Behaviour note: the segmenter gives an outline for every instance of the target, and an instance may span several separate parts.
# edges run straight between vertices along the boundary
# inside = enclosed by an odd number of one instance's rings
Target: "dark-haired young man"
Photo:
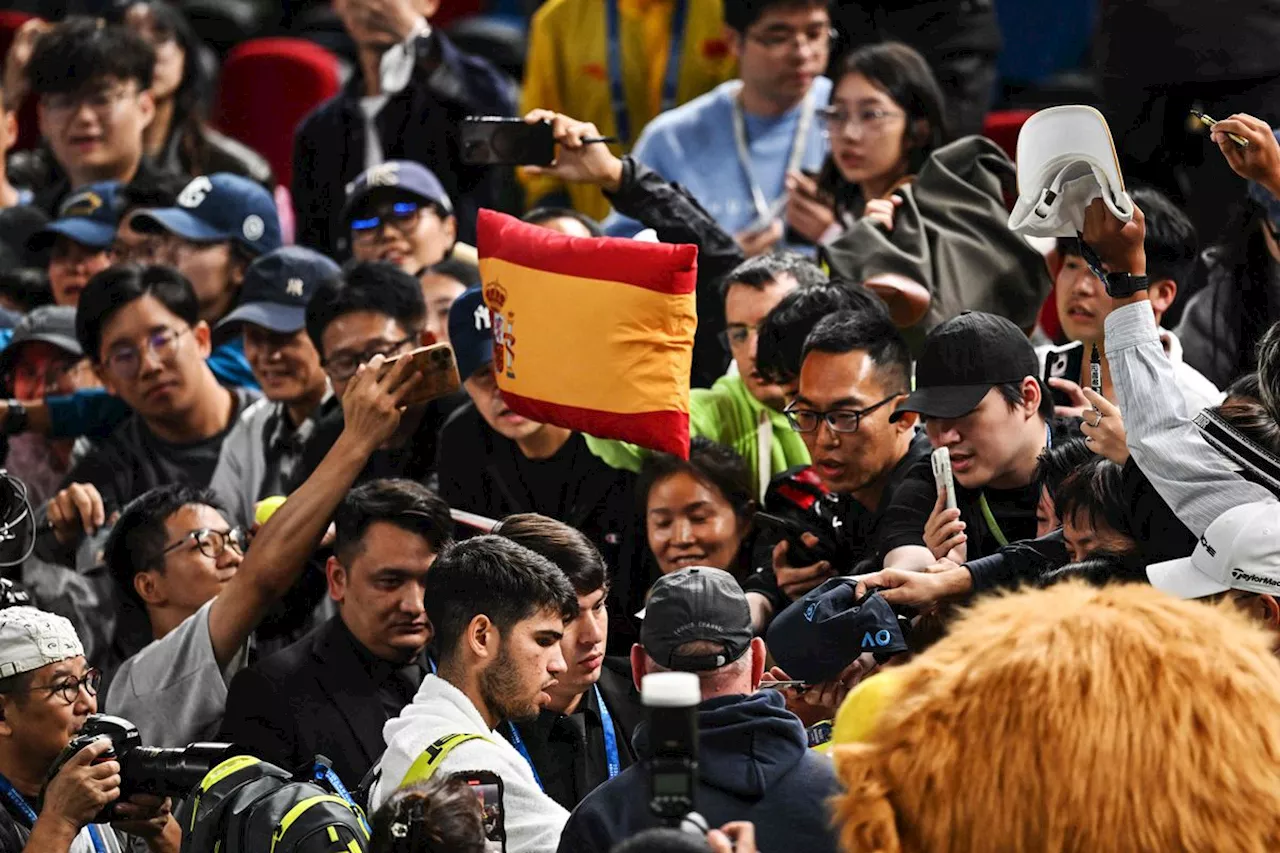
[[[154,116],[155,105],[150,92],[155,61],[154,51],[141,37],[119,25],[102,25],[97,19],[75,17],[59,23],[37,39],[25,71],[30,90],[38,99],[38,125],[54,162],[32,163],[33,171],[43,171],[37,187],[36,203],[47,211],[54,212],[67,193],[91,183],[111,180],[127,184],[142,169],[150,169],[144,156],[143,132]]]
[[[923,459],[909,471],[884,516],[881,545],[885,568],[922,569],[947,556],[957,563],[994,553],[1002,545],[1034,537],[1040,490],[1034,475],[1043,449],[1069,436],[1066,423],[1053,424],[1053,402],[1039,377],[1039,361],[1026,335],[1008,319],[980,312],[966,312],[936,327],[927,337],[915,370],[915,390],[892,414],[893,421],[919,414],[932,445],[949,449],[959,509],[947,510],[936,486],[930,459]]]
[[[1055,281],[1055,299],[1064,334],[1070,340],[1084,345],[1081,376],[1050,380],[1050,385],[1071,395],[1075,404],[1068,408],[1059,407],[1057,413],[1078,416],[1089,406],[1080,389],[1089,385],[1090,351],[1096,345],[1101,356],[1103,396],[1114,402],[1116,398],[1105,348],[1104,323],[1116,304],[1082,257],[1078,239],[1062,237],[1056,244],[1062,263]],[[1158,325],[1175,304],[1180,290],[1186,291],[1192,282],[1197,256],[1197,239],[1192,221],[1165,196],[1153,189],[1141,188],[1133,190],[1133,199],[1146,214],[1145,250],[1147,255],[1150,303]],[[1181,343],[1172,331],[1160,329],[1161,342],[1177,376],[1177,385],[1192,412],[1220,404],[1224,396],[1212,382],[1183,360]],[[1048,346],[1037,350],[1042,366],[1048,354]]]
[[[723,4],[727,41],[738,62],[738,77],[685,104],[662,114],[647,125],[631,155],[667,179],[688,189],[727,233],[733,234],[749,257],[766,252],[782,242],[784,226],[780,203],[794,180],[812,181],[801,173],[818,171],[827,152],[825,129],[815,112],[829,102],[832,84],[825,76],[832,29],[827,0],[728,0]],[[606,224],[610,233],[621,236],[636,233],[638,223],[615,216]],[[831,222],[829,205],[825,222],[810,228],[809,240],[816,240]]]
[[[853,572],[856,565],[877,555],[887,512],[910,470],[929,454],[928,440],[916,433],[914,416],[892,420],[893,409],[909,391],[911,362],[907,345],[885,311],[841,311],[819,322],[804,343],[797,395],[786,411],[791,423],[803,439],[813,459],[813,471],[830,495],[813,514],[825,523],[818,534],[837,550],[837,563],[794,566],[785,541],[778,542],[773,552],[773,574],[758,573],[745,584],[755,623],[761,631],[779,609],[833,575]]]
[[[230,683],[221,737],[285,768],[297,767],[321,754],[328,758],[340,778],[356,786],[385,750],[381,731],[413,698],[425,675],[434,669],[426,653],[432,630],[423,605],[428,569],[450,540],[453,523],[444,501],[423,486],[408,480],[374,480],[349,491],[336,511],[334,553],[327,565],[330,597],[337,603],[338,614],[292,645],[239,672]]]
[[[566,669],[561,647],[564,630],[577,611],[576,595],[562,571],[547,559],[500,536],[481,536],[446,548],[428,573],[425,599],[439,661],[438,673],[426,676],[413,701],[383,729],[387,749],[379,763],[379,776],[370,793],[370,806],[376,809],[399,787],[441,773],[482,770],[495,773],[502,779],[506,849],[512,853],[548,853],[555,849],[569,814],[539,788],[529,763],[494,730],[505,721],[531,721],[551,702],[550,692]]]
[[[372,453],[399,426],[401,400],[420,385],[408,364],[394,365],[382,378],[377,375],[382,359],[377,360],[352,381],[347,398],[349,424],[312,476],[282,505],[256,535],[253,550],[244,556],[241,532],[223,518],[208,493],[174,485],[149,492],[125,508],[107,543],[104,559],[123,590],[144,603],[156,640],[123,663],[111,684],[105,707],[137,724],[146,744],[174,747],[213,736],[220,725],[231,677],[247,663],[246,642],[271,609],[295,584],[329,524],[329,520]]]
[[[388,262],[362,262],[349,266],[340,279],[323,282],[307,305],[306,331],[321,357],[335,394],[341,401],[346,387],[361,366],[378,354],[392,358],[432,341],[425,329],[426,307],[419,282],[413,276]],[[408,408],[395,435],[373,455],[359,482],[383,478],[406,478],[429,484],[435,472],[438,434],[447,417],[462,402],[459,394]],[[320,420],[303,453],[295,482],[311,471],[341,431],[343,415],[339,410]]]
[[[210,329],[200,318],[198,300],[189,281],[169,267],[113,267],[93,278],[82,295],[76,318],[76,336],[107,390],[124,401],[133,411],[92,454],[81,460],[67,476],[63,489],[48,504],[48,519],[58,542],[67,549],[105,525],[111,514],[142,493],[161,485],[177,483],[203,488],[210,483],[223,441],[241,410],[256,397],[251,391],[222,387],[206,362],[210,349]]]
[[[571,811],[589,792],[615,776],[634,761],[632,734],[645,715],[624,662],[604,657],[610,619],[606,600],[609,589],[608,571],[598,551],[580,531],[546,516],[531,513],[508,516],[496,533],[551,560],[564,573],[577,594],[578,614],[566,624],[561,646],[567,668],[548,693],[552,699],[536,720],[527,724],[507,723],[499,731],[526,757],[544,792]]]

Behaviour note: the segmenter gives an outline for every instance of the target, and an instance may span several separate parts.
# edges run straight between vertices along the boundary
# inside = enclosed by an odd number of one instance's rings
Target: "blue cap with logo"
[[[57,217],[31,236],[28,245],[29,250],[38,252],[48,248],[58,236],[63,236],[89,248],[106,249],[111,246],[123,207],[123,200],[119,194],[121,184],[115,180],[87,185],[68,196],[59,206]]]
[[[131,216],[130,223],[135,230],[152,233],[167,232],[192,242],[203,243],[234,241],[256,257],[279,248],[283,245],[282,233],[274,200],[269,192],[259,184],[247,178],[228,173],[195,177],[180,193],[175,207],[142,210]]]
[[[454,301],[449,310],[449,338],[454,352],[460,378],[464,381],[493,360],[492,322],[490,312],[484,302],[481,288],[468,289]]]
[[[279,333],[294,333],[305,327],[306,307],[321,282],[336,280],[341,276],[340,266],[327,257],[305,247],[289,246],[272,251],[254,260],[245,271],[238,306],[217,325],[220,329],[234,324],[249,323]]]
[[[436,205],[449,214],[453,213],[452,203],[442,184],[435,174],[420,163],[406,160],[392,160],[370,168],[359,175],[347,187],[347,196],[343,211],[343,221],[348,224],[355,213],[375,193],[383,192],[393,195],[406,195],[422,202]]]

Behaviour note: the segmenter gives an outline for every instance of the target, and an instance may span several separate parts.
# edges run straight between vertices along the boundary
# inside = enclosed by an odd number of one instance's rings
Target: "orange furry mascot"
[[[900,670],[899,689],[863,742],[836,748],[832,753],[847,791],[835,799],[842,846],[850,853],[983,853],[991,851],[1280,851],[1280,663],[1272,653],[1272,637],[1227,604],[1213,606],[1170,598],[1148,587],[1132,585],[1097,588],[1066,584],[982,601],[954,623],[950,635]]]

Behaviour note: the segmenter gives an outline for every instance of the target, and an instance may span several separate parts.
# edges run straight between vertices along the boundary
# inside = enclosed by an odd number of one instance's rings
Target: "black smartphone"
[[[812,549],[804,543],[802,536],[806,532],[812,532],[794,521],[759,510],[752,517],[755,522],[774,529],[779,534],[779,540],[784,539],[788,542],[787,553],[787,563],[793,567],[802,567],[812,565],[827,558],[821,551]]]
[[[505,816],[503,802],[503,780],[491,771],[463,771],[452,775],[464,780],[472,788],[481,804],[486,841],[486,850],[498,853],[506,850]]]
[[[464,164],[488,166],[550,166],[555,160],[555,142],[552,125],[549,121],[530,124],[518,118],[486,116],[465,118],[461,128],[461,157]]]
[[[1055,388],[1047,382],[1051,378],[1066,379],[1076,383],[1080,383],[1085,355],[1083,342],[1073,342],[1062,346],[1050,348],[1045,357],[1043,377],[1046,387],[1050,388],[1055,404],[1061,406],[1072,406],[1072,400],[1063,392]]]

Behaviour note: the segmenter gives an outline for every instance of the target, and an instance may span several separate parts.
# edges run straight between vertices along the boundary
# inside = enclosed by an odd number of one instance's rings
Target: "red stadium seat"
[[[339,87],[338,61],[334,55],[310,41],[295,38],[277,37],[250,40],[235,47],[224,61],[212,117],[215,127],[256,150],[268,160],[279,182],[287,187],[291,179],[293,134],[301,119],[317,105],[335,94]]]
[[[431,17],[431,25],[443,29],[455,21],[479,14],[490,4],[479,0],[441,0],[439,8]]]
[[[39,144],[40,136],[38,127],[35,100],[28,99],[19,107],[19,137],[14,147],[19,150],[32,148]],[[14,10],[0,10],[0,63],[6,57],[17,30],[26,22],[37,16],[25,12]]]
[[[1016,159],[1016,145],[1018,136],[1023,125],[1035,112],[1031,110],[993,111],[986,116],[983,135],[992,140],[1004,150],[1011,159]]]

